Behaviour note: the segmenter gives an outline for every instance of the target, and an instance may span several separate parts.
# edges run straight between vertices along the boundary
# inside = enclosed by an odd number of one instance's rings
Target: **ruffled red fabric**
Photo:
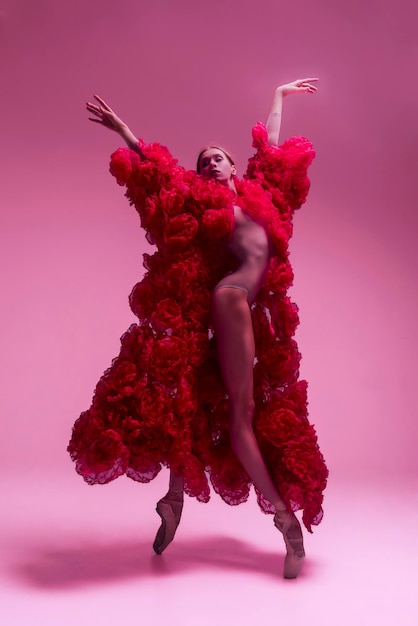
[[[307,170],[315,156],[311,142],[303,137],[292,137],[279,146],[270,146],[267,142],[267,132],[265,126],[259,122],[252,129],[253,145],[257,151],[255,155],[249,159],[246,176],[256,180],[267,190],[271,193],[272,202],[278,210],[287,230],[288,236],[292,236],[292,222],[293,212],[300,207],[306,200],[310,185],[307,174]]]
[[[112,155],[110,170],[120,185],[126,186],[126,195],[138,212],[149,241],[157,245],[154,255],[144,254],[145,275],[130,294],[130,307],[140,322],[132,325],[121,338],[121,350],[97,385],[91,407],[76,421],[68,449],[78,471],[89,484],[106,483],[123,474],[140,482],[151,481],[165,465],[184,477],[186,493],[206,503],[210,498],[209,478],[215,491],[229,504],[236,505],[247,500],[252,483],[231,449],[228,428],[228,401],[217,361],[216,346],[209,315],[211,291],[220,279],[236,267],[236,260],[228,251],[226,244],[234,228],[233,204],[237,203],[248,216],[266,226],[274,249],[265,284],[252,307],[256,349],[254,373],[254,391],[256,406],[254,429],[268,467],[283,498],[292,510],[303,509],[303,522],[308,530],[322,519],[322,493],[326,485],[327,469],[317,443],[314,427],[307,421],[307,383],[299,378],[300,355],[293,337],[299,321],[297,308],[285,294],[294,279],[288,257],[288,241],[292,231],[292,214],[305,201],[309,186],[307,169],[314,155],[311,144],[304,138],[291,138],[280,147],[268,146],[265,127],[259,122],[252,131],[256,155],[250,159],[245,179],[236,183],[238,196],[223,186],[180,168],[167,149],[157,144],[141,144],[144,160],[128,149],[119,149]],[[257,492],[260,508],[268,514],[274,511],[270,504]]]

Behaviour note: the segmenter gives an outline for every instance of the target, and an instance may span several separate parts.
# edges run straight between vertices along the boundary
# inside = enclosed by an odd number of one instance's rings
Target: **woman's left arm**
[[[293,82],[278,87],[275,92],[271,109],[266,125],[266,128],[268,136],[268,144],[277,146],[279,143],[279,136],[281,123],[283,99],[286,96],[295,93],[314,93],[317,91],[317,87],[310,83],[317,81],[319,78],[307,78],[305,79],[299,79]]]

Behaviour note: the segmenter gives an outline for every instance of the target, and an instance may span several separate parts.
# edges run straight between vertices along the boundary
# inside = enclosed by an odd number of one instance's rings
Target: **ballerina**
[[[77,419],[68,450],[87,483],[107,482],[124,473],[138,481],[152,480],[164,464],[170,468],[169,492],[156,504],[161,523],[152,547],[160,555],[172,541],[181,518],[184,492],[206,502],[209,498],[206,472],[221,498],[233,505],[245,501],[253,483],[261,510],[274,514],[274,523],[283,535],[287,551],[283,576],[296,579],[305,555],[301,527],[294,510],[304,509],[303,520],[308,530],[322,518],[322,492],[326,484],[327,470],[306,411],[306,382],[298,380],[299,351],[292,337],[298,321],[296,308],[285,295],[292,278],[287,245],[292,232],[292,214],[305,201],[309,185],[305,172],[314,155],[310,142],[302,138],[293,138],[278,148],[283,98],[294,93],[316,93],[315,78],[297,80],[276,89],[266,127],[258,123],[252,133],[257,153],[249,162],[246,179],[239,182],[233,157],[220,146],[210,145],[199,153],[196,173],[183,170],[164,147],[140,141],[100,96],[94,96],[98,104],[87,102],[90,120],[118,133],[129,146],[112,154],[111,170],[138,211],[149,241],[158,247],[155,255],[144,255],[147,273],[130,295],[131,308],[141,321],[123,335],[121,352],[99,382],[91,408]]]

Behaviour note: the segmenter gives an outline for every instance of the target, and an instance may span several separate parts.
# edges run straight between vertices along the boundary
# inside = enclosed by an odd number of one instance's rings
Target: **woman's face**
[[[222,184],[227,185],[232,178],[232,176],[236,174],[236,167],[233,165],[222,151],[216,148],[209,148],[200,156],[200,174],[206,178],[212,178]]]

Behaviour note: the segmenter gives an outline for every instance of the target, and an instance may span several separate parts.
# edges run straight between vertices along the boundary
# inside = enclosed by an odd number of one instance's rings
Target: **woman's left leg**
[[[295,515],[287,512],[285,504],[271,478],[259,448],[252,425],[254,411],[253,388],[253,370],[255,351],[252,321],[246,293],[239,289],[224,287],[214,291],[212,298],[212,315],[221,369],[230,400],[230,434],[232,448],[255,485],[276,509],[274,523],[284,536],[287,552],[284,569],[284,578],[297,578],[304,556],[303,539],[300,525]]]
[[[253,371],[255,351],[251,314],[245,291],[228,287],[215,290],[212,296],[212,315],[221,369],[224,381],[230,400],[230,434],[232,448],[243,466],[256,486],[276,509],[286,509],[285,505],[268,471],[258,445],[252,425],[254,411],[253,388]]]

